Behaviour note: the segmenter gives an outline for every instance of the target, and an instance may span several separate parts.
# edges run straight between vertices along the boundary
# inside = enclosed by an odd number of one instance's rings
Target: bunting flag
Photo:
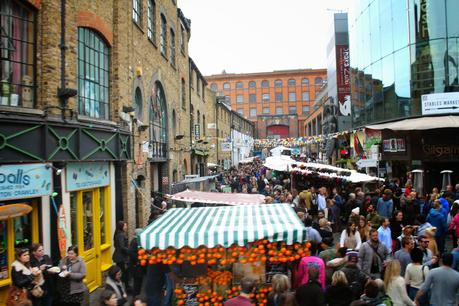
[[[350,129],[349,131],[345,131],[324,135],[319,135],[315,136],[294,138],[278,139],[254,139],[254,144],[255,148],[267,148],[279,146],[292,147],[299,147],[304,146],[310,144],[316,144],[324,141],[330,139],[335,138],[335,139],[341,136],[346,136],[352,133]]]

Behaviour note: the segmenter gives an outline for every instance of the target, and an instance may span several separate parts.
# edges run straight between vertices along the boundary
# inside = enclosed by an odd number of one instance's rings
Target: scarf
[[[106,281],[106,285],[108,285],[113,288],[113,290],[119,299],[120,298],[124,298],[126,291],[123,283],[121,282],[117,282],[111,278],[107,276]],[[121,287],[121,292],[120,290]]]

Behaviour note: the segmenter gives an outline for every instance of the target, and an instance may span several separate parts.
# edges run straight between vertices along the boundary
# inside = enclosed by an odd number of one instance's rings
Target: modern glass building
[[[351,68],[351,92],[353,127],[359,127],[374,123],[417,116],[421,116],[421,96],[425,94],[459,91],[458,73],[459,69],[459,23],[457,17],[459,6],[459,0],[354,0],[349,13],[349,25]]]

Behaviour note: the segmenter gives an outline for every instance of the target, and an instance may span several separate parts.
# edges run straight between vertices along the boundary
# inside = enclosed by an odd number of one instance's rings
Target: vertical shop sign
[[[337,95],[339,107],[339,114],[342,116],[349,116],[351,113],[350,86],[350,54],[348,45],[336,45],[336,67],[337,89]]]

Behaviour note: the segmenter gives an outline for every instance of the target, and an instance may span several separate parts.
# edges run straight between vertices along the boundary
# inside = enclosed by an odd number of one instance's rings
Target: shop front
[[[69,241],[66,242],[67,246],[74,245],[78,246],[80,254],[85,260],[87,267],[87,273],[85,281],[90,291],[94,290],[102,284],[102,273],[108,269],[112,264],[112,227],[111,225],[114,221],[115,201],[112,201],[112,193],[114,180],[112,180],[114,168],[107,162],[84,162],[82,163],[71,163],[66,166],[65,171],[65,191],[63,194],[64,210],[70,212],[66,215],[70,217],[70,230]]]
[[[0,305],[4,302],[12,282],[11,275],[11,265],[15,258],[15,248],[22,247],[29,247],[31,243],[43,242],[43,227],[45,223],[43,219],[48,205],[48,199],[53,189],[52,170],[49,164],[41,163],[33,163],[31,164],[7,164],[0,165]]]

